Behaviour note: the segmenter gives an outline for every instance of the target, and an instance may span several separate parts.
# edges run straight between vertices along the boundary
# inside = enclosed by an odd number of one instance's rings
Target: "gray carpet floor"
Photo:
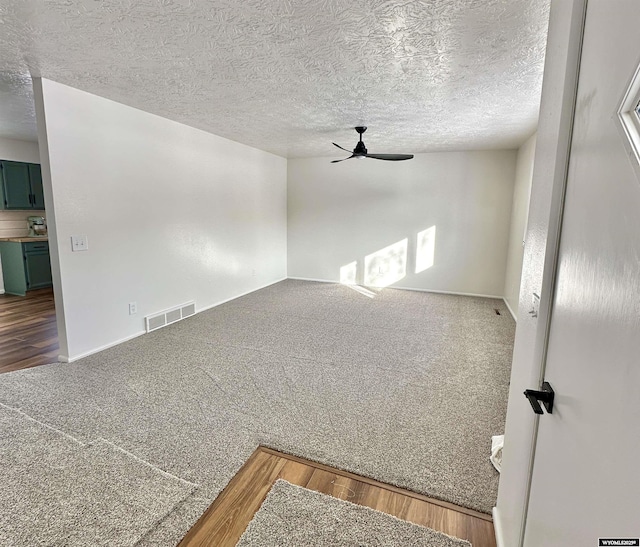
[[[96,545],[135,544],[144,534],[172,511],[175,505],[188,497],[196,486],[166,474],[103,440],[85,445],[16,411],[0,405],[0,482],[2,486],[0,520],[0,545],[68,545]]]
[[[87,444],[101,438],[165,472],[199,487],[142,537],[141,545],[175,545],[260,443],[264,445],[488,513],[497,496],[498,474],[489,461],[491,436],[503,433],[515,324],[502,301],[497,300],[384,289],[371,299],[346,286],[287,280],[71,364],[56,364],[0,375],[0,402]],[[10,515],[14,512],[4,493],[0,493],[0,509]],[[11,454],[11,445],[4,447],[3,454]]]
[[[399,547],[471,547],[471,543],[396,518],[387,514],[297,486],[279,479],[274,485],[239,541],[236,547],[263,547],[267,546],[290,547]]]

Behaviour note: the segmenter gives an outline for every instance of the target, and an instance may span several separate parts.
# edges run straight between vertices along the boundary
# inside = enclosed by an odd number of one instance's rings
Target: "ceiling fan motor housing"
[[[414,158],[413,154],[369,154],[362,139],[362,134],[367,130],[367,126],[359,126],[354,128],[359,135],[359,141],[353,151],[352,155],[347,158],[336,160],[332,160],[331,163],[338,163],[352,158],[361,159],[370,158],[389,161],[400,161]],[[340,149],[348,152],[348,150],[339,145],[334,142],[333,145]]]
[[[366,155],[367,153],[367,149],[363,141],[359,141],[356,146],[352,153],[355,155]]]

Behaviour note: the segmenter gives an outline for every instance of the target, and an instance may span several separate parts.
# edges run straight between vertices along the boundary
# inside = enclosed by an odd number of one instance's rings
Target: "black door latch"
[[[544,381],[542,385],[541,391],[532,390],[528,389],[524,391],[524,393],[536,414],[542,414],[544,413],[540,404],[540,400],[550,415],[553,410],[554,395],[555,395],[554,391],[548,382]]]

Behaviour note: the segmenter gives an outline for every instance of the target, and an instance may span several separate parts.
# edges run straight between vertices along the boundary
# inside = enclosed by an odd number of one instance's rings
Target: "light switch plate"
[[[71,235],[72,249],[73,252],[80,251],[84,251],[88,250],[88,239],[86,235]]]

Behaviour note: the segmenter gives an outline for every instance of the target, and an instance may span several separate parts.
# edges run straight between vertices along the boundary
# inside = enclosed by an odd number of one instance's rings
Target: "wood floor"
[[[56,323],[54,300],[52,288],[28,291],[27,296],[18,296],[6,294],[0,295],[0,373],[22,369],[57,361],[59,347]]]
[[[210,546],[223,547],[234,547],[276,480],[280,478],[300,486],[388,513],[397,517],[471,542],[474,547],[495,547],[496,543],[491,516],[417,494],[320,464],[277,452],[266,447],[259,447],[180,543],[180,547]]]

